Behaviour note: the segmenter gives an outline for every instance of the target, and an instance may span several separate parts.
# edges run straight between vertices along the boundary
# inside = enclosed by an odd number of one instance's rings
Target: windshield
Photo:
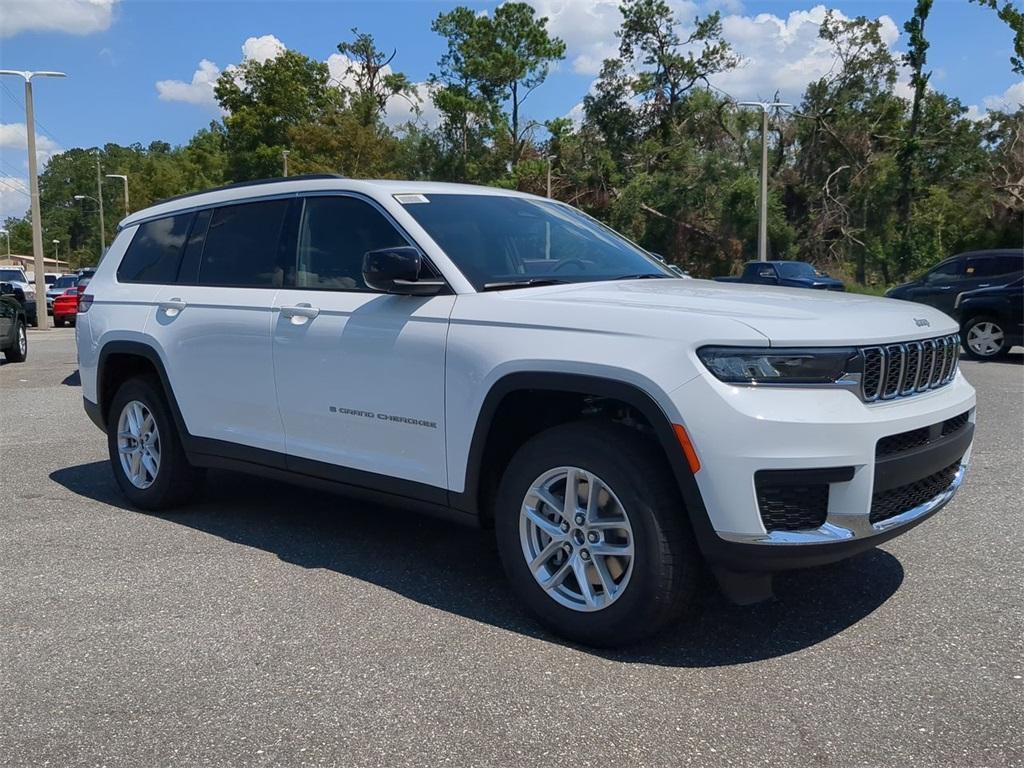
[[[23,272],[19,269],[0,269],[0,281],[7,282],[27,282],[27,279]]]
[[[419,202],[409,202],[404,207],[444,251],[477,290],[529,283],[564,282],[568,283],[640,277],[674,277],[645,252],[594,220],[567,205],[541,200],[500,195],[431,194],[414,196]]]
[[[816,269],[809,264],[802,262],[781,262],[776,265],[781,276],[787,278],[812,277],[821,275]]]
[[[66,275],[57,278],[53,286],[53,289],[58,289],[72,287],[76,285],[78,280],[78,277],[74,275]]]

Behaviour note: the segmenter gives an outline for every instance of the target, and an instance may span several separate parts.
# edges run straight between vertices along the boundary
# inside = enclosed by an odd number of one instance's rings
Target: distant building
[[[22,267],[30,278],[32,277],[35,269],[35,260],[33,256],[16,254],[6,255],[0,254],[0,266],[9,266]],[[49,257],[44,257],[44,272],[50,272],[61,273],[65,271],[69,271],[70,267],[67,261],[59,261]]]

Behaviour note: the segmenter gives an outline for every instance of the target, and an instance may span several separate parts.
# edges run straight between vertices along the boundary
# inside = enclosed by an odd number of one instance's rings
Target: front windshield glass
[[[20,269],[0,269],[0,281],[7,282],[26,282],[25,276]]]
[[[777,265],[781,276],[787,278],[814,277],[819,275],[818,271],[809,264],[802,262],[782,262]]]
[[[405,203],[405,208],[445,252],[477,290],[520,284],[556,282],[569,283],[640,277],[674,277],[671,273],[645,252],[594,220],[567,205],[541,200],[500,195],[431,194],[415,196],[420,202]]]
[[[66,288],[75,286],[78,280],[77,276],[70,275],[72,276],[62,276],[57,279],[53,286],[54,289]]]

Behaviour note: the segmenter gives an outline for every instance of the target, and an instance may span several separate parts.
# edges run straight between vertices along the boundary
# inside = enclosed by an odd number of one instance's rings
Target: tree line
[[[437,16],[431,27],[446,45],[426,85],[417,86],[397,68],[398,55],[356,28],[337,48],[351,62],[341,82],[332,79],[327,65],[292,49],[263,62],[250,60],[220,75],[214,92],[224,114],[181,147],[164,143],[69,150],[53,157],[40,178],[45,244],[59,238],[75,263],[95,263],[99,249],[98,215],[91,200],[73,201],[74,194],[96,194],[96,152],[106,173],[127,173],[134,210],[173,195],[232,182],[280,175],[285,149],[291,174],[331,172],[351,177],[443,180],[496,185],[545,195],[550,163],[552,196],[576,205],[697,276],[726,273],[756,254],[761,146],[759,113],[739,109],[731,97],[711,85],[715,77],[741,64],[724,35],[719,13],[684,21],[662,0],[623,0],[618,55],[605,61],[577,119],[558,117],[541,122],[529,118],[524,104],[565,54],[565,46],[526,3],[507,2],[485,16],[463,6]],[[972,117],[964,104],[934,88],[928,68],[926,26],[933,0],[919,0],[906,24],[907,52],[896,55],[885,45],[878,20],[827,15],[818,32],[836,57],[831,71],[808,85],[798,105],[772,114],[769,132],[768,252],[772,258],[803,259],[874,290],[893,283],[953,253],[974,248],[1023,246],[1024,223],[1024,108]],[[1015,34],[1011,70],[1024,76],[1024,19],[1010,2],[974,0],[981,12],[994,11]],[[396,127],[386,120],[389,106],[402,98],[418,111],[425,88],[437,113],[436,125],[415,119]],[[108,239],[123,213],[120,187],[114,182],[103,189]],[[13,250],[31,253],[28,218],[6,220]],[[910,73],[910,98],[896,93],[901,66]]]

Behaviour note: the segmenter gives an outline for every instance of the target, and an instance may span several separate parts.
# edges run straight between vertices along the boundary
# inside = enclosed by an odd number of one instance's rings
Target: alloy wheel
[[[18,325],[18,347],[19,353],[23,358],[27,353],[27,337],[24,325]]]
[[[1002,329],[995,323],[988,321],[983,321],[972,326],[967,335],[967,344],[971,351],[980,356],[989,357],[996,355],[1002,348],[1004,336]]]
[[[121,467],[129,481],[137,488],[145,489],[151,486],[158,475],[160,464],[160,435],[153,413],[145,404],[137,400],[132,400],[125,405],[119,417],[117,431],[117,444]]]
[[[577,467],[559,467],[545,472],[533,482],[522,503],[520,511],[520,539],[524,558],[533,577],[549,597],[565,607],[582,612],[592,612],[607,608],[623,594],[631,577],[635,554],[633,533],[626,510],[610,487],[593,473]]]

